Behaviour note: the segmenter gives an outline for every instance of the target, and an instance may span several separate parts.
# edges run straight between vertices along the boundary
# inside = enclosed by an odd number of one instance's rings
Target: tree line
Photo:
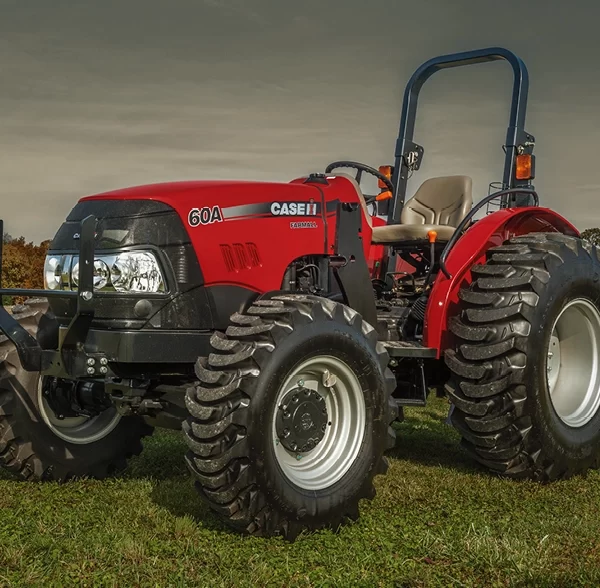
[[[596,245],[600,246],[600,228],[590,228],[592,229],[587,229],[581,232],[581,237],[586,240]]]
[[[26,241],[24,237],[13,238],[10,234],[4,233],[2,241],[2,264],[1,283],[3,288],[22,288],[43,289],[43,272],[45,257],[51,240],[44,241],[38,245]],[[2,300],[3,304],[8,305],[23,302],[23,297],[4,297]]]

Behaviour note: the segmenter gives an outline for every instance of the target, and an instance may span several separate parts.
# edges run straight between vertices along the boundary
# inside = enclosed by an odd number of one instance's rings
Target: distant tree
[[[13,239],[13,238],[9,233],[5,232],[4,231],[3,238],[3,243],[8,243],[12,241]]]
[[[5,234],[3,238],[2,273],[2,287],[11,288],[26,288],[43,289],[43,272],[45,257],[50,243],[49,239],[36,246],[31,242],[26,242],[24,237],[13,238]],[[25,299],[21,297],[3,297],[2,303],[6,305],[20,303]]]
[[[600,245],[600,228],[591,228],[585,230],[581,232],[581,237],[586,240],[596,245]]]

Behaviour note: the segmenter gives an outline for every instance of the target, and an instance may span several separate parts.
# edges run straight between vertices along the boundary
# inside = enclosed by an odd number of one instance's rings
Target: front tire
[[[4,335],[0,334],[0,465],[14,473],[23,480],[47,480],[64,481],[71,478],[87,477],[102,478],[124,469],[128,458],[138,454],[142,451],[142,437],[152,434],[153,429],[139,417],[133,416],[121,417],[112,409],[90,419],[79,417],[58,419],[45,400],[42,391],[40,373],[28,372],[22,369],[15,347]],[[16,308],[17,312],[14,316],[38,341],[52,343],[53,323],[46,299],[36,299]]]
[[[486,263],[472,268],[473,284],[459,292],[459,310],[448,326],[456,338],[456,347],[446,352],[446,362],[453,374],[446,389],[454,406],[452,422],[462,436],[464,446],[483,465],[504,476],[547,481],[570,477],[600,466],[600,263],[595,246],[579,239],[555,233],[524,235],[488,251]]]
[[[283,295],[256,301],[245,313],[234,315],[225,335],[216,332],[211,341],[217,353],[198,360],[196,370],[200,383],[188,391],[185,399],[191,416],[183,426],[189,450],[185,461],[195,477],[200,495],[227,524],[242,532],[262,536],[282,535],[292,541],[301,531],[338,527],[348,519],[357,519],[360,499],[374,497],[373,477],[388,470],[384,451],[394,446],[395,436],[390,424],[396,416],[391,396],[396,380],[387,367],[388,354],[378,341],[376,333],[357,313],[342,305],[322,298],[296,295]]]

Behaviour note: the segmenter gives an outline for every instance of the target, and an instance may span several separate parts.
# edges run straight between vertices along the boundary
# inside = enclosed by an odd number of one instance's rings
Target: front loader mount
[[[40,372],[57,377],[92,377],[106,372],[107,358],[101,353],[90,353],[85,351],[82,344],[85,340],[94,315],[93,299],[98,293],[94,292],[93,281],[94,255],[94,243],[97,220],[92,216],[88,216],[81,223],[79,256],[80,262],[80,277],[77,291],[21,289],[2,289],[0,284],[0,297],[5,296],[52,297],[77,298],[77,310],[63,336],[61,336],[56,350],[44,350],[36,339],[13,318],[4,307],[0,304],[0,329],[15,345],[22,365],[25,370],[33,372]],[[2,246],[0,242],[0,269],[2,266]],[[0,219],[0,234],[3,234],[3,223]]]

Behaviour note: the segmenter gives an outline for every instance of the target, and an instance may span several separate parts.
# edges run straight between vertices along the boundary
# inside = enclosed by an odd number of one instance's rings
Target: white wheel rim
[[[335,484],[346,474],[358,456],[363,441],[366,418],[366,405],[361,385],[356,375],[344,361],[332,356],[317,356],[307,360],[295,368],[285,381],[278,394],[272,418],[272,435],[276,459],[286,477],[297,486],[307,490],[322,490]],[[276,419],[282,399],[291,390],[300,386],[316,392],[324,398],[328,421],[323,439],[311,450],[306,452],[290,451],[279,440],[276,428]],[[334,385],[326,386],[324,380],[329,384],[335,381]]]
[[[43,395],[43,379],[39,377],[38,388],[38,407],[43,420],[50,430],[59,438],[69,443],[81,445],[90,444],[102,439],[115,429],[120,420],[122,415],[118,413],[115,407],[111,407],[95,417],[68,417],[59,419],[49,405]]]
[[[551,401],[555,411],[564,424],[570,427],[579,428],[588,423],[598,411],[600,404],[600,314],[596,306],[586,299],[580,298],[569,302],[563,309],[554,323],[546,355],[546,372]]]

